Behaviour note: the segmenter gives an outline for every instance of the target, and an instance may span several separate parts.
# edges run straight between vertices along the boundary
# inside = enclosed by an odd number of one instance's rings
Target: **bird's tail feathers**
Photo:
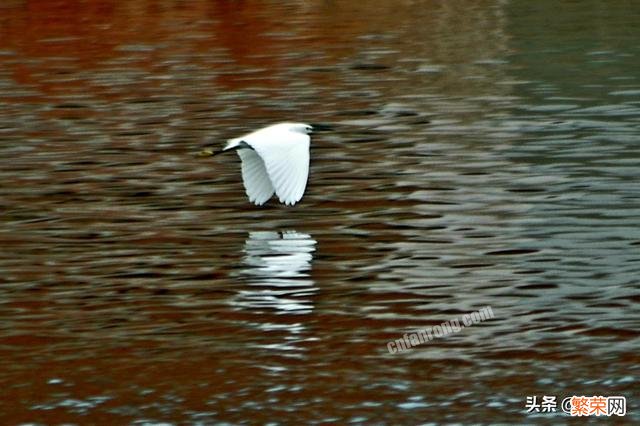
[[[225,151],[236,148],[243,142],[241,138],[233,138],[235,139],[230,139],[227,141],[227,145],[223,148],[223,151]]]

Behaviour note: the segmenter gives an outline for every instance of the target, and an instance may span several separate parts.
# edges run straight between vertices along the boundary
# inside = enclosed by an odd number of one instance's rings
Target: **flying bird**
[[[214,156],[232,150],[236,151],[241,160],[242,179],[249,201],[257,205],[261,205],[268,201],[275,193],[282,204],[293,205],[301,199],[305,190],[308,177],[310,156],[309,151],[312,126],[304,123],[279,123],[258,130],[240,137],[228,140],[226,145],[221,151],[215,152],[210,149],[206,149],[199,154],[203,156]]]

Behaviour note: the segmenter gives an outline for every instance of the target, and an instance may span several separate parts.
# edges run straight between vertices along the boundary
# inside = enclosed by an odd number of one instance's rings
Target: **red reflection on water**
[[[261,85],[269,86],[277,82],[272,77],[277,69],[285,65],[276,60],[278,53],[301,49],[294,43],[276,39],[268,32],[286,32],[292,29],[283,24],[285,15],[291,12],[289,8],[258,1],[213,1],[173,2],[143,1],[118,2],[111,0],[99,1],[65,0],[32,0],[21,3],[4,4],[0,29],[0,49],[15,53],[18,60],[10,64],[15,81],[21,84],[34,85],[47,93],[55,89],[55,85],[43,83],[38,73],[53,74],[66,70],[87,70],[103,68],[110,61],[124,59],[141,67],[157,66],[177,53],[193,56],[192,62],[203,62],[218,74],[218,83],[226,87],[240,87],[253,84],[259,79]],[[135,48],[127,49],[132,45],[143,45],[154,51],[136,63]],[[218,72],[221,65],[224,72]]]
[[[96,2],[72,0],[32,0],[26,2],[20,7],[6,7],[3,11],[4,18],[2,28],[0,28],[0,47],[4,49],[15,49],[20,56],[31,57],[43,57],[58,56],[95,61],[111,50],[122,34],[111,29],[116,11],[115,2],[111,1]]]

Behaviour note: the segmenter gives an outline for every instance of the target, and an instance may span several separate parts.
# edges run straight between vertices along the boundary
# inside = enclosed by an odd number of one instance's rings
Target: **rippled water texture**
[[[425,422],[563,423],[564,414],[526,414],[526,395],[626,395],[629,423],[638,422],[640,215],[640,6],[639,2],[471,1],[133,1],[9,0],[0,3],[0,416],[4,425],[37,422],[45,424],[210,424],[224,420],[232,424],[419,424]],[[195,152],[261,126],[287,120],[325,124],[328,129],[313,136],[310,183],[303,201],[291,209],[273,201],[260,209],[247,202],[236,155],[199,159]],[[484,307],[491,306],[496,318],[398,354],[389,354],[386,342]]]

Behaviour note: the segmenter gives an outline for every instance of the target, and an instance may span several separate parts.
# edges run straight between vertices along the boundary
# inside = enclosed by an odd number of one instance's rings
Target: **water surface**
[[[0,4],[0,387],[0,415],[6,423],[185,424],[287,424],[414,424],[433,422],[563,423],[564,414],[526,414],[526,395],[626,395],[629,421],[637,420],[640,276],[639,186],[640,87],[639,6],[632,2],[418,1],[316,2],[26,1]],[[313,136],[310,182],[302,203],[290,209],[275,202],[256,208],[245,199],[236,156],[203,160],[193,155],[204,145],[216,145],[257,127],[284,120],[322,123],[331,129]],[[496,318],[399,354],[389,354],[386,343],[414,330],[441,323],[486,306],[491,306]]]

